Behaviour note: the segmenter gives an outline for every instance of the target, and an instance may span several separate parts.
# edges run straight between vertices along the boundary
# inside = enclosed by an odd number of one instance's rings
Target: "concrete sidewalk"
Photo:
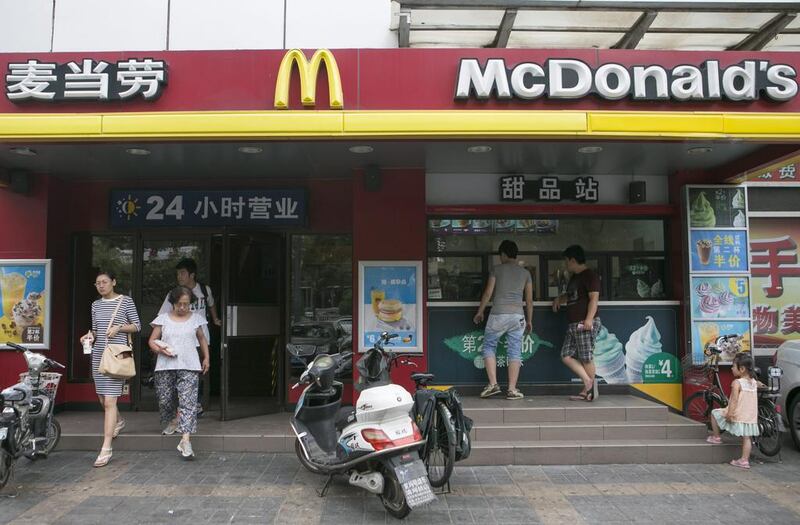
[[[180,460],[176,451],[129,452],[120,450],[106,469],[92,469],[95,452],[55,452],[49,459],[33,463],[21,459],[14,481],[0,495],[0,523],[57,523],[62,524],[207,523],[344,524],[391,523],[397,521],[386,515],[378,498],[337,480],[326,498],[319,498],[314,491],[322,486],[324,479],[304,471],[292,454],[201,452],[193,463]],[[781,463],[754,463],[751,471],[742,471],[726,465],[612,465],[456,467],[451,492],[428,507],[413,511],[405,523],[552,524],[611,523],[800,524],[800,456],[787,438]]]

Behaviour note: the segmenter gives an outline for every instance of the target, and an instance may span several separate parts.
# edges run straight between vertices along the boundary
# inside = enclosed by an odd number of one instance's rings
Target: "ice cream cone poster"
[[[747,276],[693,276],[691,280],[691,293],[692,316],[696,319],[749,319],[750,311],[749,288]]]
[[[690,272],[720,273],[731,272],[748,272],[749,268],[747,238],[747,230],[717,229],[692,229],[690,233]]]
[[[359,312],[360,351],[366,351],[378,341],[383,332],[398,335],[391,340],[394,351],[421,352],[422,346],[419,340],[422,310],[421,306],[422,286],[420,279],[422,270],[420,261],[402,262],[362,261],[359,264],[359,281],[361,302]]]
[[[12,342],[36,349],[49,348],[50,316],[50,260],[0,260],[0,322],[0,343]],[[8,347],[1,343],[0,347]]]
[[[746,197],[744,189],[736,186],[718,186],[714,187],[696,187],[689,189],[688,199],[690,226],[694,228],[743,228],[747,227],[747,215]]]
[[[692,354],[694,363],[702,363],[706,361],[708,356],[705,355],[705,351],[706,345],[714,343],[718,337],[725,335],[737,335],[743,338],[740,343],[740,351],[746,352],[750,352],[752,347],[751,340],[750,320],[743,320],[739,321],[692,321]],[[729,363],[733,360],[733,355],[723,354],[720,357],[721,362]]]

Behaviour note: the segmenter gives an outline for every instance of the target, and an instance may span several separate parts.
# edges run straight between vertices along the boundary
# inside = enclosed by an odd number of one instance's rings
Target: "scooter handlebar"
[[[27,351],[27,349],[15,343],[9,341],[5,344],[9,347],[22,352]]]
[[[50,359],[46,359],[45,363],[49,366],[52,367],[54,366],[63,369],[67,368],[62,364],[56,361]]]

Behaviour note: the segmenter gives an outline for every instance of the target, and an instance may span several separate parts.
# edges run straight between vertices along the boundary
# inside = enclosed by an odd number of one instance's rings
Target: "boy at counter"
[[[566,305],[568,320],[568,326],[561,352],[562,362],[582,380],[584,388],[577,396],[570,396],[570,400],[590,402],[594,400],[594,381],[596,370],[593,358],[596,338],[601,326],[598,310],[600,281],[596,273],[586,265],[585,253],[580,245],[572,245],[564,250],[563,255],[567,269],[571,274],[566,293],[553,300],[553,311],[557,313],[562,305]]]
[[[483,356],[489,383],[480,394],[480,398],[486,398],[499,394],[501,390],[497,382],[496,363],[496,348],[499,340],[505,333],[507,338],[508,376],[508,384],[507,399],[512,400],[522,399],[525,395],[516,388],[521,365],[522,342],[524,334],[532,330],[533,295],[531,274],[517,263],[518,246],[513,241],[503,240],[498,248],[501,264],[494,267],[489,277],[477,312],[473,319],[475,325],[483,322],[485,310],[491,298],[492,302],[491,312],[486,325],[483,343]],[[523,292],[525,299],[525,312],[523,313]]]

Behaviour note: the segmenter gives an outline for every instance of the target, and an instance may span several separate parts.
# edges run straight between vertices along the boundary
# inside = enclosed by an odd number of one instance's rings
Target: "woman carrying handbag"
[[[131,334],[138,332],[142,326],[135,306],[131,297],[115,293],[116,279],[112,272],[99,271],[94,282],[101,299],[92,302],[91,311],[92,323],[90,331],[80,338],[81,344],[88,340],[92,345],[92,371],[97,395],[104,410],[104,440],[99,454],[94,464],[95,467],[102,467],[108,464],[112,456],[112,440],[125,428],[125,421],[119,417],[117,398],[122,395],[125,379],[114,378],[101,374],[98,369],[107,345],[127,345]]]

